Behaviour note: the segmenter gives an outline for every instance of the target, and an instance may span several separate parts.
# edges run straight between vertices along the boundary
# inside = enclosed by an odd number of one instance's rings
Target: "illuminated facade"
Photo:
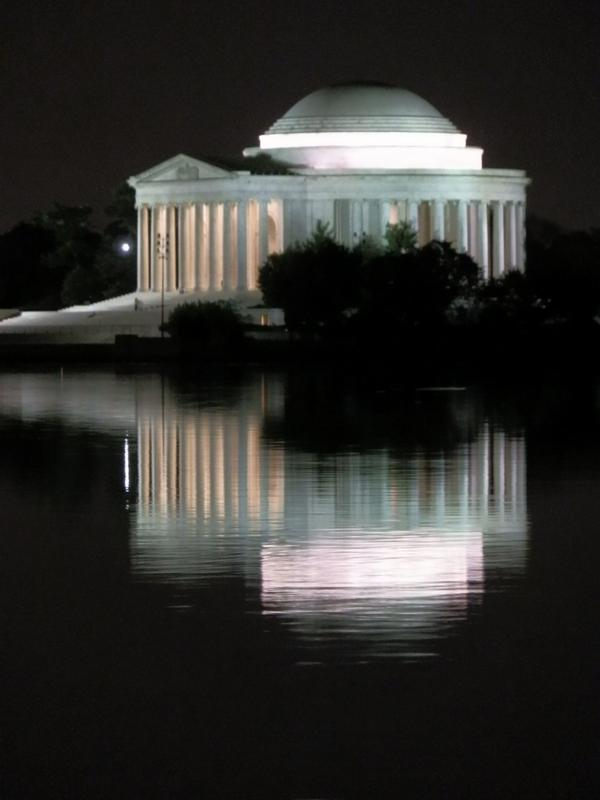
[[[329,225],[338,241],[351,246],[366,235],[381,241],[388,223],[407,221],[415,228],[420,245],[434,239],[450,241],[458,250],[472,254],[488,278],[512,269],[524,270],[524,230],[527,177],[523,171],[482,168],[482,149],[467,146],[467,137],[425,100],[406,90],[379,84],[346,84],[315,91],[296,104],[259,137],[259,147],[246,149],[248,169],[229,170],[181,154],[129,180],[135,189],[138,214],[138,293],[193,293],[258,299],[257,271],[268,255],[309,237],[319,222]],[[281,174],[253,174],[253,157],[268,155],[285,168]]]

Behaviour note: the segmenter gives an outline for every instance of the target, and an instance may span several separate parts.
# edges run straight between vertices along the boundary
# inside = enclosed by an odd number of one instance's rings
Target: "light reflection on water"
[[[123,438],[123,490],[131,516],[130,567],[134,580],[174,586],[173,611],[190,610],[187,598],[194,587],[215,577],[242,576],[248,592],[248,614],[259,604],[266,624],[273,620],[292,632],[302,659],[319,660],[326,650],[341,648],[347,659],[369,660],[384,656],[427,657],[440,653],[440,643],[477,610],[484,592],[499,591],[523,572],[526,558],[526,464],[524,439],[493,425],[484,417],[463,426],[463,434],[452,447],[390,446],[381,441],[320,453],[268,433],[270,422],[286,422],[286,383],[284,377],[255,375],[234,392],[218,386],[205,388],[201,396],[178,391],[168,380],[153,376],[119,377],[102,374],[83,376],[12,376],[3,378],[0,410],[29,420],[51,417],[88,429],[106,430]],[[449,413],[460,430],[471,403],[468,393],[434,400]]]

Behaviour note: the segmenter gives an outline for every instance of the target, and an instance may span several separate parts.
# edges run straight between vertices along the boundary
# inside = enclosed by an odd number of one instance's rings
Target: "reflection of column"
[[[260,512],[260,497],[261,485],[260,462],[260,449],[259,445],[260,435],[259,425],[255,418],[248,420],[247,431],[247,499],[248,515],[250,519],[258,519]]]
[[[225,500],[226,488],[224,462],[224,447],[223,426],[222,415],[211,417],[212,436],[211,437],[211,477],[213,489],[213,505],[212,510],[214,515],[219,519],[223,519],[225,512]]]
[[[200,419],[200,455],[198,475],[200,480],[199,495],[202,499],[202,508],[203,516],[205,520],[210,518],[211,510],[211,453],[210,430],[209,421],[204,413]]]

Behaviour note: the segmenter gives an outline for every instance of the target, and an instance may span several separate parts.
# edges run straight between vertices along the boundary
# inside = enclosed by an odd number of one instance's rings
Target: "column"
[[[194,265],[195,279],[195,286],[197,291],[206,289],[207,284],[206,275],[207,262],[206,255],[206,241],[207,231],[205,223],[205,208],[204,203],[197,203],[195,206],[195,261]]]
[[[360,243],[362,236],[362,201],[350,200],[350,234],[351,246]]]
[[[142,290],[144,281],[144,275],[143,238],[143,207],[137,207],[137,246],[136,251],[137,271],[136,290]]]
[[[247,202],[243,200],[238,202],[237,207],[237,286],[238,290],[245,290],[247,287]]]
[[[150,282],[149,236],[149,210],[147,206],[141,206],[138,210],[137,252],[138,272],[137,287],[139,291],[148,291]]]
[[[458,203],[458,239],[457,244],[460,252],[468,252],[469,247],[468,230],[468,205],[467,201],[461,200]]]
[[[269,240],[268,233],[268,201],[260,200],[258,206],[258,254],[257,275],[260,268],[266,260],[268,256],[268,244]]]
[[[173,289],[177,289],[181,292],[185,291],[188,287],[187,268],[187,254],[188,246],[186,226],[187,222],[186,206],[180,205],[177,210],[177,249],[178,273],[176,273],[176,283]]]
[[[149,288],[153,291],[157,291],[158,285],[158,272],[159,268],[157,256],[157,220],[158,210],[157,206],[153,206],[150,210],[150,284]]]
[[[218,203],[212,202],[209,205],[209,229],[208,233],[209,237],[209,291],[215,291],[219,289],[218,260]]]
[[[223,205],[223,289],[228,291],[233,288],[233,282],[232,273],[233,267],[232,260],[231,221],[231,203],[225,202]]]
[[[505,253],[504,230],[504,203],[496,200],[493,204],[493,256],[492,273],[494,277],[498,277],[504,273],[505,269]]]
[[[517,224],[516,205],[513,201],[508,204],[508,245],[509,249],[508,258],[508,269],[516,269],[517,265]]]
[[[490,276],[489,263],[489,242],[488,219],[488,207],[486,201],[479,201],[478,206],[478,255],[479,265],[483,273],[483,277],[487,280]]]
[[[176,210],[176,206],[167,206],[167,229],[169,237],[169,253],[167,263],[167,278],[165,287],[166,291],[174,291],[176,287],[177,259],[178,255],[177,239]]]
[[[418,240],[419,228],[419,202],[411,200],[407,202],[407,221],[417,236]]]
[[[444,201],[438,200],[431,201],[432,219],[432,238],[439,241],[443,241],[445,236],[445,224],[444,213],[445,205]]]
[[[525,238],[526,234],[525,227],[525,204],[521,202],[516,204],[516,239],[517,243],[516,268],[523,271],[525,267]]]
[[[391,207],[391,203],[388,201],[381,201],[380,206],[380,223],[381,235],[382,239],[385,239],[388,224],[390,224]]]

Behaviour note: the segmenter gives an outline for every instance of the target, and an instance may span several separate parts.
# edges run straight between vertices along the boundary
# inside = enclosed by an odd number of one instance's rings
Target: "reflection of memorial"
[[[212,532],[257,526],[271,528],[282,517],[284,498],[284,458],[282,447],[265,447],[261,440],[262,419],[265,412],[281,403],[280,386],[260,378],[248,387],[238,404],[212,404],[189,408],[177,402],[170,393],[163,394],[158,408],[156,393],[138,393],[138,518],[142,521],[165,516],[172,524],[182,520]]]
[[[316,455],[264,435],[264,419],[284,418],[286,382],[281,376],[254,374],[242,384],[203,385],[186,394],[158,375],[116,376],[105,374],[7,375],[0,377],[0,414],[28,421],[55,419],[70,426],[101,431],[122,442],[123,488],[131,514],[131,571],[138,580],[167,582],[183,594],[212,575],[241,578],[265,611],[293,629],[301,640],[323,642],[332,636],[367,646],[370,653],[436,640],[449,625],[462,620],[483,592],[496,591],[521,574],[526,562],[526,475],[524,439],[476,419],[468,393],[439,401],[455,431],[477,431],[450,450],[410,448],[399,455],[384,447]]]
[[[282,386],[278,380],[262,380],[246,388],[239,404],[192,407],[165,401],[159,414],[153,404],[138,403],[138,459],[139,475],[137,524],[132,556],[137,576],[177,582],[183,589],[213,574],[223,560],[259,590],[264,612],[278,615],[302,637],[318,639],[336,634],[388,643],[428,635],[447,623],[461,619],[494,574],[504,579],[523,570],[526,554],[525,441],[484,424],[476,438],[447,453],[428,454],[417,451],[400,458],[385,450],[317,455],[289,449],[262,436],[264,414],[283,414]]]

